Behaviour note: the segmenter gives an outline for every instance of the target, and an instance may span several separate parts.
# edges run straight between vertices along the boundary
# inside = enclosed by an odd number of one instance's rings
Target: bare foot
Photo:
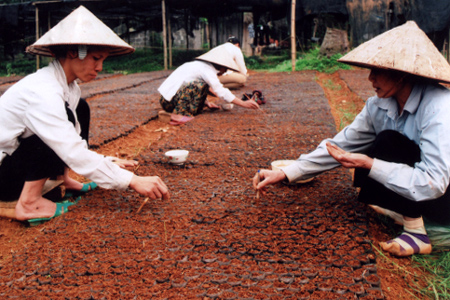
[[[21,221],[26,220],[37,218],[47,218],[51,217],[55,214],[56,208],[56,203],[42,197],[34,199],[19,199],[19,200],[15,208],[16,219]]]

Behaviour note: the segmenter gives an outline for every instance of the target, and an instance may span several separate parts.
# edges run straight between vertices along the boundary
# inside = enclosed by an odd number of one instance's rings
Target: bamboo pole
[[[39,38],[39,10],[37,4],[35,7],[35,17],[36,35],[36,42]],[[36,70],[39,70],[40,62],[40,56],[38,55],[36,55]]]
[[[163,43],[164,61],[164,70],[166,70],[168,69],[167,50],[167,38],[166,19],[166,13],[165,0],[162,0],[161,5],[162,5],[162,9],[163,35]]]
[[[291,55],[292,71],[295,71],[296,55],[296,39],[295,20],[295,14],[296,0],[292,0],[291,7]]]
[[[167,14],[168,32],[168,38],[169,46],[168,44],[169,52],[169,68],[172,68],[173,64],[172,56],[173,58],[172,50],[172,46],[173,42],[172,35],[171,21],[170,8],[165,10],[167,10]]]

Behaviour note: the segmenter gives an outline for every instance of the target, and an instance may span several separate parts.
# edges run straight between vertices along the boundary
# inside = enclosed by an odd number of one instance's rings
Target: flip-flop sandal
[[[380,245],[383,250],[388,252],[396,256],[402,257],[406,256],[410,256],[414,254],[427,254],[431,253],[432,249],[431,243],[429,238],[427,235],[411,233],[405,231],[398,237],[392,240],[385,242],[381,242]]]
[[[82,189],[78,191],[74,190],[66,190],[65,194],[63,199],[67,199],[73,197],[77,197],[85,194],[90,191],[92,191],[99,186],[94,182],[84,183]]]
[[[76,203],[71,202],[68,202],[64,203],[56,203],[56,209],[55,213],[52,217],[48,218],[39,218],[31,219],[27,220],[30,226],[34,226],[42,224],[50,220],[63,214],[68,212],[68,207],[69,207],[76,204]]]

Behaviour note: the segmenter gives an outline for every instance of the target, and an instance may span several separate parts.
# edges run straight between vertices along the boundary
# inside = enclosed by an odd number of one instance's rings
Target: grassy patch
[[[429,299],[450,299],[450,252],[446,251],[436,251],[429,255],[414,255],[411,259],[415,262],[421,267],[428,271],[430,275],[425,278],[424,279],[427,284],[427,288],[417,289],[415,290]]]
[[[119,73],[126,74],[155,71],[164,69],[164,58],[162,49],[156,48],[148,48],[144,49],[137,49],[133,54],[129,55],[114,57],[110,57],[105,60],[103,67],[103,73]],[[319,55],[319,48],[315,48],[307,52],[298,54],[298,58],[296,62],[296,70],[315,70],[321,72],[331,73],[339,69],[349,69],[350,67],[337,61],[341,56],[340,54],[334,55],[329,58]],[[261,70],[273,72],[288,72],[292,71],[289,50],[276,52],[276,55],[255,56],[245,57],[247,68],[251,70]],[[0,76],[24,75],[32,73],[36,70],[36,60],[34,56],[26,55],[14,61],[4,61],[0,62]],[[186,62],[194,60],[198,56],[207,51],[205,50],[181,50],[173,49],[172,61],[173,69]],[[44,67],[49,63],[50,59],[46,57],[41,57],[40,62],[40,67]]]

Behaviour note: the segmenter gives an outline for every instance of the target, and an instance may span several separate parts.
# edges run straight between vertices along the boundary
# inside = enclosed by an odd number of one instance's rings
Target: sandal
[[[90,182],[88,183],[84,183],[83,186],[80,191],[74,190],[66,190],[65,194],[63,199],[67,199],[73,197],[77,197],[85,194],[88,192],[93,190],[99,186],[94,182]]]
[[[56,203],[56,209],[55,213],[52,217],[46,218],[39,218],[31,219],[27,220],[30,226],[34,226],[42,224],[50,220],[63,214],[68,212],[68,207],[77,204],[79,200],[78,197],[76,202],[72,202]]]
[[[383,250],[392,254],[399,257],[410,256],[414,254],[430,254],[432,250],[431,242],[428,235],[412,233],[404,231],[400,236],[392,240],[385,242],[381,242],[380,245]]]

